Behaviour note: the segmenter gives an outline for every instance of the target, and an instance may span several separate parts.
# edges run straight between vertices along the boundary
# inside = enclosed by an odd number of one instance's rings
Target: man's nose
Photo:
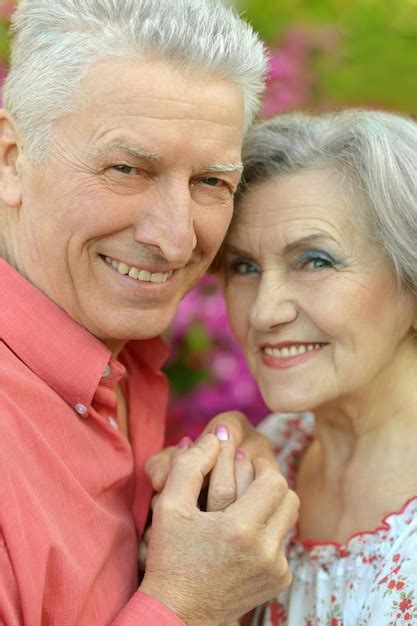
[[[265,272],[259,284],[259,289],[251,310],[250,319],[252,325],[255,330],[262,332],[267,332],[274,329],[275,327],[290,323],[296,320],[298,315],[298,307],[294,299],[290,289],[283,278],[273,273]]]
[[[137,223],[135,229],[135,240],[139,243],[151,246],[166,262],[175,267],[182,267],[188,263],[197,245],[197,238],[194,221],[193,203],[188,186],[178,185],[170,188],[166,185],[160,185],[160,188],[154,190],[152,197],[148,198],[147,205],[139,208]]]

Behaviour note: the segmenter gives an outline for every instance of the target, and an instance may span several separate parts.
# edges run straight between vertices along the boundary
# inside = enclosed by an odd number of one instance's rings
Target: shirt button
[[[108,419],[108,422],[113,429],[114,430],[118,430],[119,428],[118,424],[115,418],[111,416],[110,416],[106,419]]]
[[[104,369],[102,374],[102,378],[106,378],[110,375],[112,370],[110,365],[108,363]]]
[[[81,403],[78,403],[74,408],[77,413],[82,416],[85,416],[88,412],[87,406]]]

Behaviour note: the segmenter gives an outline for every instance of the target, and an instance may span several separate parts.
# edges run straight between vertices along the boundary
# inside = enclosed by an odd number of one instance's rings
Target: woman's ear
[[[22,196],[21,191],[21,179],[18,167],[20,152],[19,143],[14,121],[6,111],[0,109],[0,198],[7,207],[14,208],[20,208]]]

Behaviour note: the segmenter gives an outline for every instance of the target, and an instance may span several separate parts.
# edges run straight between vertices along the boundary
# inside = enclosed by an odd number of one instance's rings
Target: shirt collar
[[[21,360],[38,376],[43,380],[80,414],[87,416],[96,390],[108,364],[115,370],[116,377],[111,377],[114,385],[119,381],[125,370],[119,362],[112,359],[110,350],[99,340],[68,316],[68,314],[7,263],[4,259],[0,259],[0,337]],[[139,362],[150,365],[151,369],[158,369],[168,356],[168,349],[161,337],[149,340],[129,342],[126,347]]]

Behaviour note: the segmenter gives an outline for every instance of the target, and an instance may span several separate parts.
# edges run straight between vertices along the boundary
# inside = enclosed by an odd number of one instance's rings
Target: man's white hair
[[[77,108],[77,89],[88,68],[104,59],[139,59],[149,54],[181,66],[229,80],[240,86],[244,93],[246,109],[246,129],[250,126],[258,109],[264,85],[267,61],[264,47],[252,28],[219,0],[21,0],[12,20],[13,39],[10,69],[3,91],[5,108],[14,118],[27,150],[32,158],[40,160],[44,154],[49,141],[53,120]]]
[[[276,117],[261,123],[249,134],[243,148],[244,169],[241,187],[238,192],[236,220],[239,214],[239,199],[257,185],[265,181],[325,167],[334,167],[342,174],[344,192],[359,214],[361,223],[366,223],[369,237],[383,248],[391,261],[400,280],[417,295],[417,123],[411,119],[387,112],[352,109],[326,115],[316,116],[300,113],[292,113]]]

